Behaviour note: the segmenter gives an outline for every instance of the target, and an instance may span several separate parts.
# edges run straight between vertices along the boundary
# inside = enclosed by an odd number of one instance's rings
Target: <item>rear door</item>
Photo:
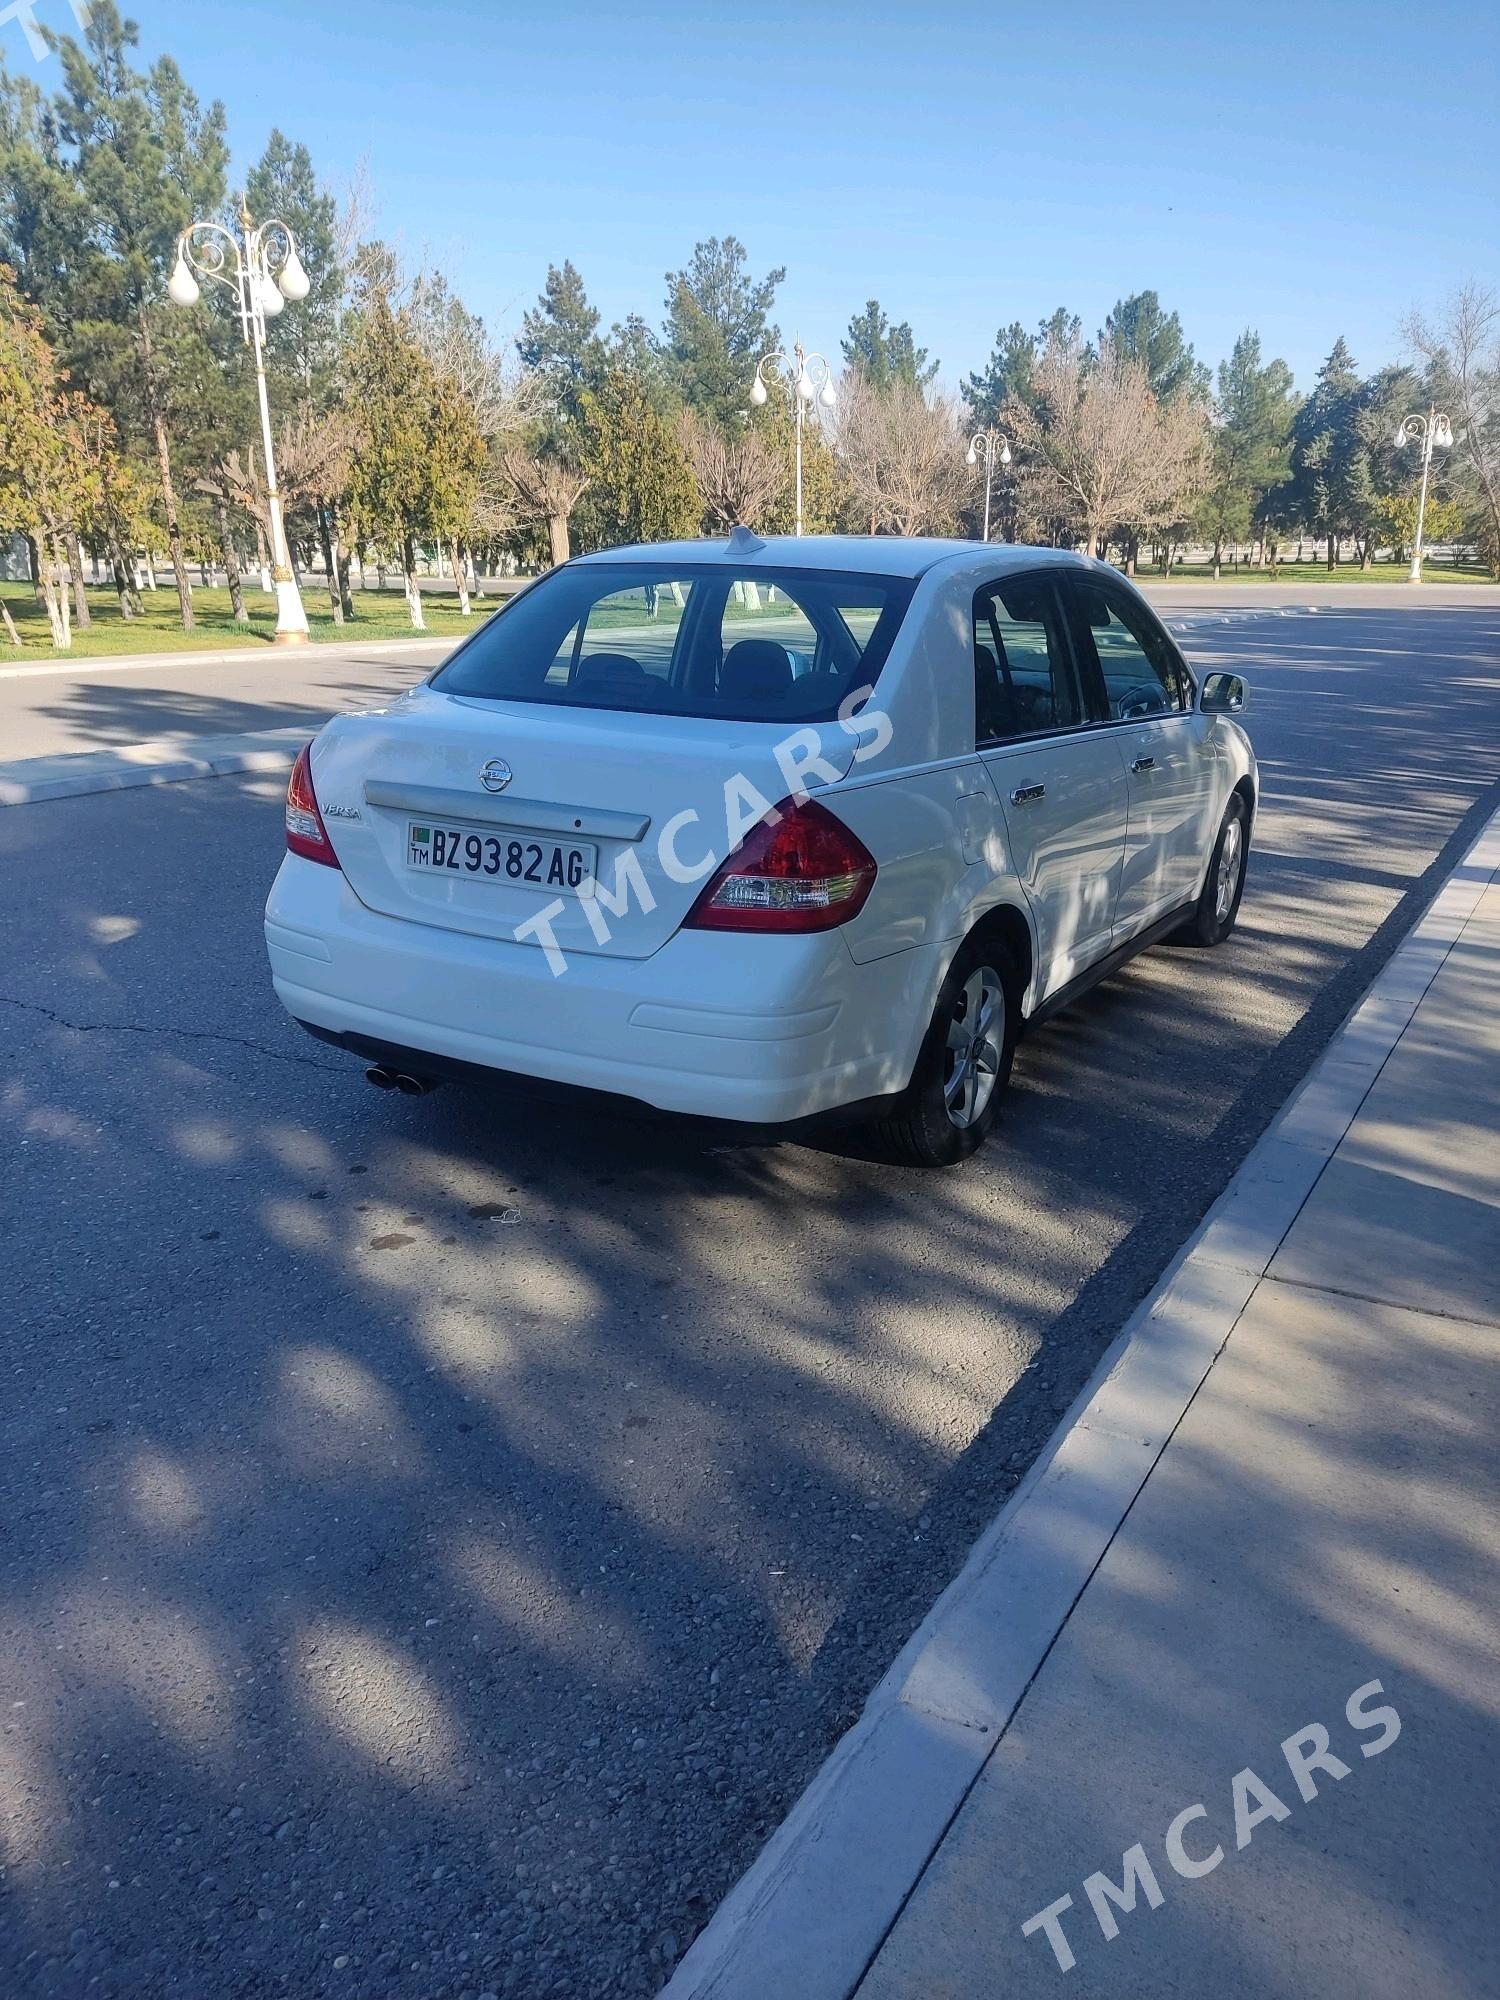
[[[1105,578],[1074,572],[1061,585],[1071,610],[1074,642],[1090,703],[1117,744],[1125,767],[1129,803],[1115,928],[1121,940],[1189,901],[1198,892],[1214,790],[1212,762],[1205,749],[1206,727],[1195,706],[1193,684],[1167,634],[1145,606],[1128,590]]]
[[[1051,575],[1037,573],[1001,578],[977,590],[973,610],[977,749],[1004,814],[1011,856],[1031,906],[1038,943],[1039,997],[1062,986],[1110,948],[1123,859],[1128,794],[1119,749],[1112,733],[1091,728],[1063,608]]]

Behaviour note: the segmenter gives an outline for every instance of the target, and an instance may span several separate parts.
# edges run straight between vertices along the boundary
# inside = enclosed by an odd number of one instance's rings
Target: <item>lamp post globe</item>
[[[996,462],[1007,467],[1012,463],[1012,455],[1008,440],[991,424],[971,435],[965,455],[965,463],[972,468],[982,459],[985,467],[985,486],[982,541],[989,542],[990,533],[993,469]]]
[[[180,250],[168,285],[168,296],[173,303],[183,307],[188,307],[196,303],[201,295],[201,290]]]
[[[761,407],[767,402],[769,393],[766,377],[768,373],[782,380],[790,397],[794,420],[795,452],[795,507],[796,533],[801,537],[804,526],[803,485],[803,434],[806,410],[816,403],[829,411],[836,406],[837,398],[830,365],[822,354],[806,351],[797,340],[790,354],[779,350],[760,357],[748,395],[752,406]]]
[[[266,511],[269,523],[277,617],[274,644],[297,645],[309,642],[308,622],[293,568],[278,484],[264,364],[265,325],[291,303],[305,299],[312,287],[289,227],[275,218],[256,226],[242,200],[237,233],[217,221],[196,221],[183,230],[167,291],[173,304],[186,308],[197,303],[201,295],[200,277],[222,285],[234,296],[242,337],[253,355],[266,475]]]
[[[311,288],[311,282],[293,244],[284,263],[276,276],[276,283],[284,298],[289,302],[300,302],[308,296]]]
[[[1415,446],[1420,450],[1421,474],[1414,539],[1408,581],[1419,585],[1422,580],[1423,538],[1433,450],[1451,448],[1453,441],[1451,419],[1447,413],[1431,405],[1426,412],[1413,412],[1402,418],[1396,428],[1393,442],[1398,449]]]

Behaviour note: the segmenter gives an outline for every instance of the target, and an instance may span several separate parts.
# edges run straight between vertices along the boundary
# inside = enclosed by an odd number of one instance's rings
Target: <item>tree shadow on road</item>
[[[1319,845],[1270,785],[1255,878],[1238,938],[1220,953],[1153,952],[1025,1047],[1001,1136],[970,1173],[924,1177],[807,1146],[729,1143],[697,1127],[505,1091],[392,1100],[364,1089],[355,1063],[300,1036],[274,1007],[259,952],[258,912],[278,844],[275,788],[228,779],[0,815],[10,968],[0,983],[9,1242],[20,1247],[0,1474],[0,1968],[16,1996],[94,1992],[648,1994],[796,1794],[1155,1277],[1454,857],[1423,817],[1435,775],[1474,798],[1494,772],[1424,736],[1376,797],[1349,798],[1378,857],[1358,909],[1308,907],[1304,877],[1277,867],[1278,839],[1303,862]]]

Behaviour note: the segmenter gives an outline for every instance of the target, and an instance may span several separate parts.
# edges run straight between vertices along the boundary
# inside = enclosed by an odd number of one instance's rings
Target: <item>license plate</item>
[[[552,840],[513,829],[486,829],[434,822],[408,822],[407,864],[420,872],[503,882],[552,894],[587,893],[597,870],[597,849],[594,843]]]

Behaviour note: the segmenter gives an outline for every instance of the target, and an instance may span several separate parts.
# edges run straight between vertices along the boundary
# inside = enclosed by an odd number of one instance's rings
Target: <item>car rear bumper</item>
[[[430,1053],[448,1061],[624,1095],[664,1110],[757,1123],[785,1122],[901,1089],[909,1078],[942,969],[937,952],[918,948],[858,966],[837,933],[787,938],[683,930],[645,960],[574,953],[555,979],[541,950],[380,915],[361,904],[340,871],[288,855],[273,885],[266,911],[266,937],[275,990],[289,1013],[309,1027],[358,1042]]]

